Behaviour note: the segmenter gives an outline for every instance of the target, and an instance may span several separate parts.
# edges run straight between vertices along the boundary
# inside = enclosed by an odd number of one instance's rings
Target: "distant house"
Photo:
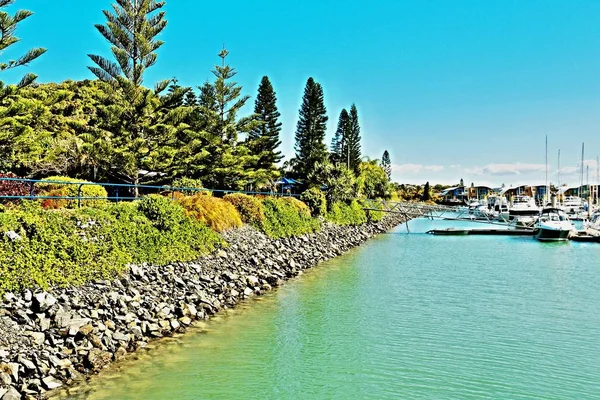
[[[465,186],[458,186],[449,188],[448,188],[441,192],[440,196],[443,198],[442,202],[445,204],[452,204],[463,203],[465,198]]]
[[[488,197],[489,195],[494,193],[494,189],[490,187],[484,186],[473,186],[468,188],[468,198],[471,199],[484,199]]]
[[[591,196],[592,202],[597,202],[599,193],[599,185],[584,185],[580,186],[579,185],[575,186],[562,186],[559,190],[558,197],[561,202],[566,197],[573,196],[577,196],[582,198],[586,200]]]
[[[509,201],[512,197],[522,195],[533,197],[535,197],[536,192],[536,188],[531,186],[525,185],[520,185],[522,186],[504,188],[500,193],[500,195],[505,196]]]
[[[546,202],[550,201],[551,192],[550,194],[548,191],[549,187],[545,185],[538,185],[534,187],[535,190],[534,197],[537,203],[540,204],[545,200]]]

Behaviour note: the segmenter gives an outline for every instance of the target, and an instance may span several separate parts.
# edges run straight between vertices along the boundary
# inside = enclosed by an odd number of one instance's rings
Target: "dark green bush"
[[[367,222],[367,216],[363,207],[355,200],[349,204],[341,202],[336,202],[331,205],[331,210],[327,213],[326,218],[329,221],[338,225],[351,225],[356,226],[361,225]]]
[[[233,205],[239,213],[243,223],[249,224],[258,227],[265,218],[263,204],[261,200],[255,197],[239,193],[227,194],[223,199]]]
[[[261,225],[261,229],[264,233],[273,238],[277,238],[302,235],[320,230],[320,222],[316,219],[311,217],[306,204],[304,211],[299,211],[299,203],[303,204],[299,200],[287,198],[267,198],[263,200],[265,218]]]
[[[314,187],[309,189],[302,193],[300,199],[310,208],[312,216],[316,217],[325,215],[327,211],[327,206],[325,194],[318,188]]]
[[[184,208],[178,205],[173,201],[163,196],[157,195],[150,195],[143,198],[137,203],[139,211],[143,213],[154,225],[156,227],[161,230],[167,230],[172,229],[182,222],[186,217]]]

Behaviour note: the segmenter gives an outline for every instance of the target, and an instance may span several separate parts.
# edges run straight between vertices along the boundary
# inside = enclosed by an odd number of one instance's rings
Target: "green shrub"
[[[368,222],[378,222],[382,220],[385,214],[385,212],[368,209],[364,209]],[[383,200],[378,199],[376,200],[369,200],[369,204],[364,200],[358,200],[360,205],[364,208],[372,207],[377,208],[383,208]]]
[[[222,232],[234,228],[242,226],[242,221],[240,215],[236,209],[231,203],[219,198],[205,195],[200,193],[193,196],[184,197],[178,200],[185,210],[188,215],[205,224],[217,232]]]
[[[327,206],[325,194],[318,188],[314,187],[303,192],[300,198],[310,208],[312,216],[316,217],[325,215],[327,211]]]
[[[355,200],[348,204],[341,202],[336,202],[332,204],[331,209],[326,216],[327,220],[338,225],[351,225],[356,226],[361,225],[367,222],[367,216],[363,207]]]
[[[291,198],[267,198],[263,200],[264,208],[265,218],[261,225],[261,229],[264,233],[273,238],[277,238],[301,235],[314,232],[320,229],[320,223],[317,219],[310,217],[310,211],[306,205],[298,200]]]
[[[38,196],[65,197],[77,197],[79,196],[87,198],[96,198],[99,200],[81,200],[81,206],[98,206],[104,202],[102,199],[107,197],[107,192],[105,188],[99,185],[91,184],[87,181],[61,176],[55,176],[43,179],[42,181],[85,183],[85,185],[52,183],[45,183],[41,182],[35,184]],[[54,199],[43,199],[41,202],[43,207],[48,209],[67,208],[73,208],[78,206],[78,200]]]
[[[180,206],[171,204],[180,211],[169,208],[161,200],[144,200],[132,203],[110,204],[95,208],[45,210],[34,202],[25,202],[22,206],[0,213],[0,293],[7,290],[14,291],[38,286],[44,288],[52,286],[79,285],[93,280],[114,278],[127,269],[127,264],[144,262],[162,264],[178,261],[189,261],[209,252],[222,242],[219,235],[204,225],[186,216]],[[19,237],[5,235],[6,231],[14,231]]]
[[[243,223],[249,224],[258,227],[265,218],[263,203],[260,199],[244,194],[236,193],[226,195],[223,199],[233,205],[239,213]]]
[[[166,197],[158,195],[149,195],[137,202],[138,210],[146,216],[154,225],[158,229],[163,231],[173,229],[186,218],[185,211],[182,207]]]
[[[203,184],[201,180],[197,179],[189,178],[185,177],[181,177],[174,180],[171,185],[173,188],[192,189],[203,189]],[[193,190],[187,190],[183,191],[177,191],[177,193],[182,193],[185,195],[192,195],[198,192]],[[209,194],[211,192],[205,191]]]

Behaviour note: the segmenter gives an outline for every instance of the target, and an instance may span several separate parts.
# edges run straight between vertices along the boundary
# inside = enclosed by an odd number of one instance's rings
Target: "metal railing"
[[[43,199],[77,201],[77,206],[81,207],[82,201],[89,200],[105,200],[117,202],[122,201],[130,201],[135,200],[147,195],[159,193],[170,192],[171,197],[174,198],[176,192],[181,192],[187,194],[192,194],[200,192],[213,193],[218,193],[223,195],[239,193],[240,194],[285,197],[297,197],[300,195],[288,193],[272,191],[242,191],[222,189],[179,187],[166,185],[152,185],[117,183],[109,183],[82,181],[39,180],[33,179],[9,177],[0,177],[0,200],[45,200]],[[63,185],[77,186],[77,196],[70,196],[39,194],[40,190],[44,194],[44,188],[39,185]],[[2,193],[2,182],[14,182],[24,184],[28,189],[28,194],[12,195],[6,195]],[[97,197],[83,196],[83,187],[93,185],[111,189],[112,195]],[[133,195],[141,191],[145,193],[140,196]],[[6,190],[18,190],[13,187]]]

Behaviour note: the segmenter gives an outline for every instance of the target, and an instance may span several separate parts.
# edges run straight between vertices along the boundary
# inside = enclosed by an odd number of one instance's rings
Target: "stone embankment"
[[[149,341],[178,332],[182,332],[196,320],[208,318],[221,310],[235,306],[239,301],[263,294],[303,271],[359,245],[374,235],[387,231],[405,221],[400,215],[388,215],[381,222],[357,227],[342,227],[326,224],[320,232],[300,237],[272,240],[248,226],[223,235],[230,245],[192,263],[178,263],[160,267],[151,265],[131,266],[129,273],[114,281],[100,281],[80,287],[58,288],[48,291],[35,290],[18,293],[6,293],[0,303],[0,400],[10,400],[43,398],[47,392],[72,384],[122,358],[128,353],[144,347]]]

